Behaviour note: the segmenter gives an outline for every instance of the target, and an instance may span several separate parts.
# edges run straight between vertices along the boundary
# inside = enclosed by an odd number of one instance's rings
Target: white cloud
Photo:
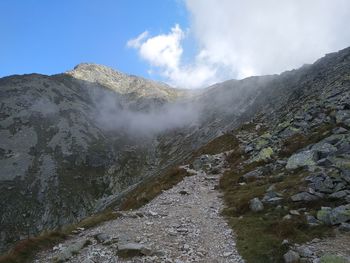
[[[240,78],[255,74],[266,74],[279,73],[286,70],[298,67],[305,63],[310,63],[326,53],[340,49],[350,45],[350,31],[346,28],[350,23],[350,0],[264,0],[205,0],[186,0],[186,5],[191,15],[191,29],[200,47],[206,50],[208,56],[213,63],[219,63],[236,77]]]
[[[148,31],[144,31],[146,32],[141,33],[137,38],[129,40],[127,43],[127,47],[134,48],[139,48],[141,46],[141,42],[146,38],[147,38],[149,34]]]
[[[168,34],[163,34],[148,38],[145,32],[141,34],[136,38],[128,41],[127,46],[137,49],[141,58],[147,61],[153,67],[147,72],[155,74],[158,73],[165,78],[165,81],[174,86],[184,88],[194,88],[201,87],[216,81],[216,69],[210,64],[206,64],[206,56],[199,54],[192,64],[184,65],[182,62],[183,50],[182,45],[182,41],[186,35],[179,25],[175,25]]]
[[[350,45],[350,31],[347,27],[350,23],[350,0],[263,0],[205,0],[184,0],[190,15],[190,27],[185,33],[178,25],[174,26],[168,34],[149,37],[147,30],[135,39],[129,41],[127,45],[138,50],[140,56],[151,65],[150,72],[161,75],[167,82],[175,86],[186,88],[193,88],[205,86],[221,80],[232,78],[241,78],[253,75],[272,74],[299,67],[305,63],[310,63],[327,53],[335,51]],[[197,54],[193,58],[192,63],[184,63],[182,41],[189,33],[194,38],[198,47]]]

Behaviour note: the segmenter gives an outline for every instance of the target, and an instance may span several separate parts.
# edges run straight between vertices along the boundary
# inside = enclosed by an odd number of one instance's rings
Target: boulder
[[[336,116],[336,123],[339,124],[345,124],[346,126],[350,126],[350,110],[342,110],[337,112],[335,118]]]
[[[254,212],[258,212],[263,210],[264,208],[263,204],[260,200],[259,198],[255,198],[251,200],[250,203],[250,209]]]
[[[316,161],[318,160],[318,155],[316,151],[309,150],[298,153],[294,154],[288,159],[288,161],[286,167],[289,170],[297,169],[298,168],[308,166],[312,166],[316,165]]]
[[[341,223],[338,229],[341,231],[346,232],[350,232],[350,224],[348,223]]]
[[[348,191],[346,190],[342,190],[340,191],[339,191],[329,195],[330,198],[337,199],[345,198],[348,194]]]
[[[317,213],[317,219],[323,222],[324,224],[329,225],[335,225],[346,222],[350,220],[350,205],[343,205],[332,209],[328,207],[324,207],[320,210]]]
[[[331,144],[326,142],[319,142],[312,146],[311,150],[315,151],[319,153],[320,157],[325,157],[332,153],[336,152],[337,150],[337,148]]]
[[[296,194],[291,197],[291,200],[294,202],[304,201],[308,202],[317,200],[318,198],[319,200],[319,197],[306,192],[303,192]]]

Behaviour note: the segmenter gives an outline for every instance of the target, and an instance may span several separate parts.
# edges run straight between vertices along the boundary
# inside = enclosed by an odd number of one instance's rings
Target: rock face
[[[313,64],[279,75],[248,78],[240,81],[232,80],[214,85],[200,92],[186,92],[170,88],[166,85],[123,74],[103,66],[83,63],[65,74],[47,76],[35,74],[0,78],[0,251],[4,250],[16,241],[49,229],[77,221],[90,214],[110,206],[117,206],[120,198],[147,177],[159,175],[172,165],[179,164],[194,151],[211,140],[238,127],[243,123],[254,124],[253,128],[258,136],[242,137],[243,148],[253,161],[262,163],[261,169],[245,180],[258,180],[275,170],[285,168],[292,171],[302,168],[308,171],[309,175],[304,181],[309,187],[296,193],[295,202],[311,200],[328,197],[344,202],[349,199],[350,169],[349,98],[350,52],[350,48],[330,54]],[[304,138],[321,126],[327,128],[317,140],[310,140],[296,151],[287,152],[285,142],[291,138]],[[272,204],[280,203],[284,196],[269,196],[265,199]],[[261,134],[262,125],[249,121],[258,119],[262,123],[269,124],[269,131]],[[204,170],[211,170],[203,162],[199,159],[196,165]],[[283,158],[276,163],[281,151],[285,151]]]

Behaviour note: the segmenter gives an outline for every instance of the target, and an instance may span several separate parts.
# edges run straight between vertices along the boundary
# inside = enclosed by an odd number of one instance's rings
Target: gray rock
[[[316,165],[316,161],[318,160],[318,156],[316,152],[311,150],[307,150],[293,155],[289,158],[286,167],[289,171],[290,170],[296,169],[302,167],[308,166],[312,166]]]
[[[300,259],[300,255],[296,252],[292,250],[290,250],[285,254],[284,254],[283,258],[285,263],[298,263]]]
[[[341,223],[338,229],[341,231],[346,232],[350,232],[350,223],[343,223],[345,222]]]
[[[326,156],[337,151],[337,148],[331,144],[326,142],[319,142],[312,146],[311,150],[313,150],[319,153],[321,158]]]
[[[302,247],[299,247],[296,249],[300,256],[303,257],[307,258],[311,258],[314,254],[308,247],[300,246]]]
[[[317,219],[328,225],[334,225],[346,222],[350,220],[350,205],[342,205],[344,206],[340,206],[333,209],[329,208],[323,208],[317,212]]]
[[[348,130],[342,127],[337,127],[335,128],[334,128],[332,132],[334,133],[332,134],[343,134],[348,132]]]
[[[346,197],[348,195],[348,191],[346,190],[341,190],[343,191],[339,191],[334,193],[328,196],[331,198],[336,199],[340,199]]]
[[[350,111],[348,110],[341,110],[343,111],[338,111],[336,114],[336,123],[339,124],[345,124],[346,126],[350,126]]]
[[[295,202],[304,201],[308,202],[317,200],[320,198],[316,196],[306,192],[302,192],[297,194],[296,194],[291,197],[291,200]]]
[[[350,184],[350,170],[342,170],[341,173],[341,177],[346,183]]]
[[[100,233],[98,234],[97,234],[93,237],[98,241],[96,242],[103,243],[107,242],[111,240],[111,237],[104,233]]]
[[[117,253],[119,257],[125,258],[139,256],[148,256],[152,254],[152,250],[144,245],[143,244],[135,243],[126,243],[124,244],[118,244],[118,251]]]
[[[251,200],[250,203],[250,209],[254,212],[258,212],[263,210],[264,208],[263,203],[258,199],[260,198],[255,198]]]

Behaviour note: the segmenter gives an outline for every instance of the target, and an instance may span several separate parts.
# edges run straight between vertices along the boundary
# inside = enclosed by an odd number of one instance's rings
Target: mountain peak
[[[175,89],[164,83],[150,80],[140,77],[125,74],[106,66],[92,63],[80,63],[72,70],[65,73],[77,79],[85,81],[99,84],[115,91],[121,94],[129,94],[133,93],[136,97],[143,97],[161,99],[168,101],[176,99],[178,97],[183,95],[183,90]]]

